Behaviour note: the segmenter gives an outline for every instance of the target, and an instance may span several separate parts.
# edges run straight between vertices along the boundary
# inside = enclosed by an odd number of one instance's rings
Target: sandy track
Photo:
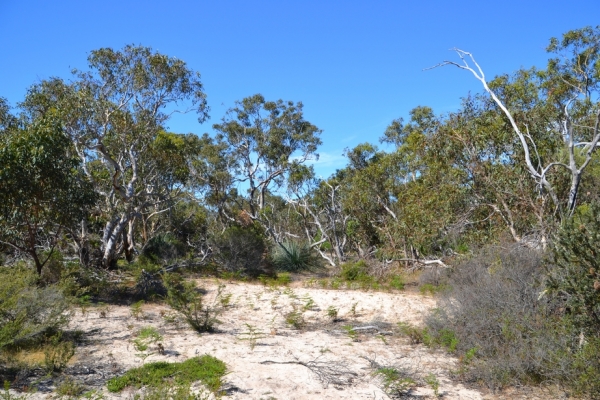
[[[154,326],[164,337],[165,355],[153,354],[144,361],[181,361],[197,355],[209,354],[225,361],[230,372],[226,378],[229,399],[388,399],[377,378],[372,377],[368,359],[374,360],[381,365],[403,367],[416,377],[434,373],[440,383],[440,391],[445,399],[483,399],[481,393],[453,382],[448,377],[447,372],[457,361],[441,352],[433,352],[421,346],[409,345],[405,339],[390,333],[398,321],[421,324],[425,313],[435,305],[433,299],[414,294],[332,290],[296,287],[292,288],[268,288],[263,286],[235,282],[226,284],[223,292],[231,294],[230,305],[221,316],[217,333],[199,335],[184,325],[177,326],[168,322],[160,315],[172,311],[164,305],[148,304],[143,306],[144,319],[136,320],[131,315],[129,307],[112,306],[104,318],[94,309],[82,316],[78,311],[72,320],[70,328],[86,332],[87,341],[79,346],[70,368],[78,374],[75,378],[89,385],[98,384],[110,377],[142,364],[131,342],[135,332],[145,326]],[[313,360],[345,364],[354,374],[351,385],[341,386],[323,382],[305,366],[297,364],[264,363],[265,361],[282,362],[298,361],[306,363]],[[302,330],[293,329],[285,321],[284,315],[293,309],[294,303],[298,310],[312,303],[312,307],[303,313],[307,327]],[[215,280],[199,280],[198,285],[206,289],[205,299],[210,303],[218,291]],[[376,326],[382,335],[373,329],[363,331],[353,340],[342,327],[348,325],[355,327]],[[249,330],[247,324],[263,334],[252,350],[249,340],[241,340]],[[413,391],[416,398],[433,398],[433,390],[425,384]],[[133,398],[133,392],[129,391],[115,395],[103,390],[106,399]],[[339,321],[333,323],[327,312],[329,307],[337,308]],[[50,398],[53,394],[40,392],[30,398]]]

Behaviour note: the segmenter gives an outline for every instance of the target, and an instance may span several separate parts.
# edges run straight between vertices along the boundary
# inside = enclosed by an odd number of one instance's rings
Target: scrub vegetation
[[[266,293],[287,284],[290,299],[298,279],[305,287],[395,293],[417,285],[425,300],[435,296],[437,307],[420,327],[401,323],[394,329],[412,343],[443,349],[459,359],[459,366],[451,372],[454,379],[499,390],[513,386],[557,386],[570,394],[586,398],[600,398],[600,155],[600,27],[583,27],[549,40],[547,67],[523,69],[486,79],[472,54],[455,48],[457,58],[437,66],[472,74],[483,85],[481,93],[466,94],[458,110],[441,115],[423,104],[412,109],[408,120],[395,119],[381,135],[386,151],[369,142],[346,150],[347,165],[328,178],[317,178],[310,162],[318,156],[321,130],[304,116],[302,102],[270,99],[256,93],[235,102],[209,135],[183,134],[167,130],[173,112],[194,112],[201,123],[208,119],[209,106],[200,76],[183,61],[145,47],[129,45],[121,49],[101,48],[90,52],[87,69],[74,71],[71,79],[50,78],[33,84],[15,109],[0,99],[0,381],[14,382],[30,366],[19,361],[19,354],[29,351],[45,355],[37,365],[52,377],[64,374],[84,337],[67,329],[71,316],[98,308],[105,319],[113,305],[127,305],[135,324],[152,317],[145,307],[159,302],[174,311],[163,315],[165,321],[184,321],[198,334],[214,334],[237,301],[221,287],[210,302],[193,278],[210,276],[223,281],[263,282]],[[214,394],[221,394],[226,365],[206,354],[180,363],[148,362],[108,381],[108,390],[119,391],[128,386],[148,388],[147,398],[187,393],[197,380]],[[357,301],[347,314],[336,303],[321,311],[312,299],[296,299],[293,308],[280,310],[287,324],[297,330],[312,329],[307,316],[318,309],[332,327],[341,322],[354,343],[363,331],[345,321],[357,317]],[[415,378],[398,367],[378,366],[373,373],[390,395],[399,396],[410,392],[418,382],[426,382],[438,396],[440,382],[434,373]],[[131,337],[141,359],[165,351],[161,334],[149,325]],[[252,349],[268,334],[240,321],[240,340],[247,340]],[[295,361],[320,375],[322,364]],[[79,386],[65,381],[63,392],[81,391]],[[276,298],[271,298],[272,311],[281,308]],[[261,310],[259,296],[249,307]]]

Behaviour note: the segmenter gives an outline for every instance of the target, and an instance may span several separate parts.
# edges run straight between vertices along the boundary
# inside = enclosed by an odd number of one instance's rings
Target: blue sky
[[[480,91],[478,83],[464,71],[448,67],[427,71],[422,70],[454,55],[448,49],[455,46],[473,52],[489,77],[523,67],[544,66],[547,56],[544,50],[549,38],[580,27],[600,24],[600,4],[599,0],[491,1],[311,1],[152,1],[78,1],[66,0],[56,1],[0,0],[0,95],[14,105],[24,97],[27,87],[53,75],[69,79],[71,68],[85,69],[88,52],[101,47],[121,48],[127,44],[140,44],[186,61],[189,67],[201,73],[211,111],[209,121],[200,126],[193,115],[178,117],[170,122],[170,130],[177,132],[210,133],[212,124],[218,122],[235,101],[259,92],[269,100],[283,99],[304,102],[305,118],[323,130],[320,162],[315,166],[319,175],[326,176],[344,165],[343,150],[364,142],[376,143],[393,118],[405,117],[414,106],[427,105],[439,113],[455,110],[468,91]]]

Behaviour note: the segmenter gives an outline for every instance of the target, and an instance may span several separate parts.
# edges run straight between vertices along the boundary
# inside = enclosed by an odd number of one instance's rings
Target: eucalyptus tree
[[[294,188],[293,195],[288,198],[288,204],[300,218],[300,225],[311,248],[315,249],[330,265],[335,266],[346,261],[346,253],[350,243],[348,239],[348,224],[350,220],[350,215],[344,212],[342,201],[343,192],[342,183],[334,176],[326,180],[320,179],[311,179],[305,185],[301,185]]]
[[[257,94],[236,103],[235,107],[229,110],[220,124],[212,125],[218,134],[213,142],[214,153],[210,158],[228,169],[229,175],[220,177],[231,187],[229,191],[222,187],[214,193],[222,211],[228,201],[229,206],[235,205],[238,211],[243,210],[251,220],[260,224],[277,243],[282,244],[285,233],[278,229],[271,217],[273,211],[268,199],[274,194],[282,194],[293,186],[301,185],[312,175],[312,169],[305,165],[310,159],[318,157],[316,151],[321,142],[319,138],[321,131],[315,125],[304,119],[302,103],[278,101],[266,101],[262,95]],[[234,219],[233,215],[227,214],[228,219]],[[247,193],[238,193],[238,188]]]
[[[20,253],[26,254],[33,260],[37,273],[41,274],[44,266],[52,256],[53,252],[65,233],[86,216],[88,209],[94,205],[96,200],[89,181],[82,176],[79,169],[80,160],[73,154],[71,142],[65,134],[55,113],[51,111],[33,121],[26,122],[19,120],[8,113],[5,101],[0,99],[0,188],[0,241]]]
[[[45,81],[32,87],[23,106],[31,116],[55,108],[60,116],[64,132],[68,135],[82,163],[84,172],[94,184],[94,189],[101,199],[98,214],[103,224],[101,242],[102,264],[107,267],[113,266],[120,253],[126,251],[131,255],[135,227],[145,213],[151,210],[146,219],[171,207],[173,185],[163,178],[158,164],[148,164],[158,137],[173,113],[195,111],[200,123],[206,119],[208,108],[199,75],[190,69],[183,61],[154,52],[149,48],[129,45],[118,51],[108,48],[92,51],[88,59],[89,71],[74,71],[74,80],[67,83],[57,79]],[[89,232],[84,219],[79,240],[80,247],[87,247]],[[177,108],[182,104],[187,104],[186,108]]]
[[[511,103],[504,93],[488,83],[482,69],[475,60],[472,54],[459,49],[454,49],[462,62],[446,61],[440,65],[452,65],[470,72],[478,79],[497,107],[498,112],[502,113],[521,147],[523,168],[538,187],[540,199],[549,198],[556,210],[559,220],[572,215],[576,206],[583,174],[592,162],[600,140],[600,105],[598,101],[600,92],[600,27],[595,28],[587,27],[565,33],[560,40],[556,38],[551,39],[547,51],[556,55],[549,60],[547,68],[537,74],[538,105],[554,108],[553,117],[547,119],[545,124],[534,124],[526,114],[519,118],[519,111],[523,103]],[[540,154],[541,141],[548,140],[561,143],[560,150],[546,156]],[[565,187],[560,183],[560,175],[566,173],[569,177],[569,184]]]

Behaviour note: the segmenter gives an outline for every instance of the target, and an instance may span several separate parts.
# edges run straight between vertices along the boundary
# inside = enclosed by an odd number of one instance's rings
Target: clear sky
[[[481,91],[478,83],[464,71],[448,67],[424,72],[422,69],[454,56],[447,49],[456,46],[473,53],[489,77],[523,67],[544,66],[547,56],[544,50],[550,37],[588,25],[600,25],[600,0],[553,0],[453,1],[431,0],[409,1],[329,1],[325,0],[279,1],[254,0],[170,1],[0,0],[0,94],[13,105],[22,100],[29,85],[53,76],[69,79],[71,68],[85,69],[88,52],[103,47],[121,48],[127,44],[144,45],[187,62],[188,66],[201,73],[211,111],[209,121],[200,126],[193,116],[179,117],[169,123],[173,132],[212,133],[212,124],[218,122],[235,101],[259,92],[269,100],[283,99],[304,102],[305,118],[323,130],[320,162],[316,164],[318,175],[326,176],[344,165],[343,150],[364,142],[376,143],[393,118],[405,117],[414,106],[427,105],[439,113],[455,110],[468,91]]]

